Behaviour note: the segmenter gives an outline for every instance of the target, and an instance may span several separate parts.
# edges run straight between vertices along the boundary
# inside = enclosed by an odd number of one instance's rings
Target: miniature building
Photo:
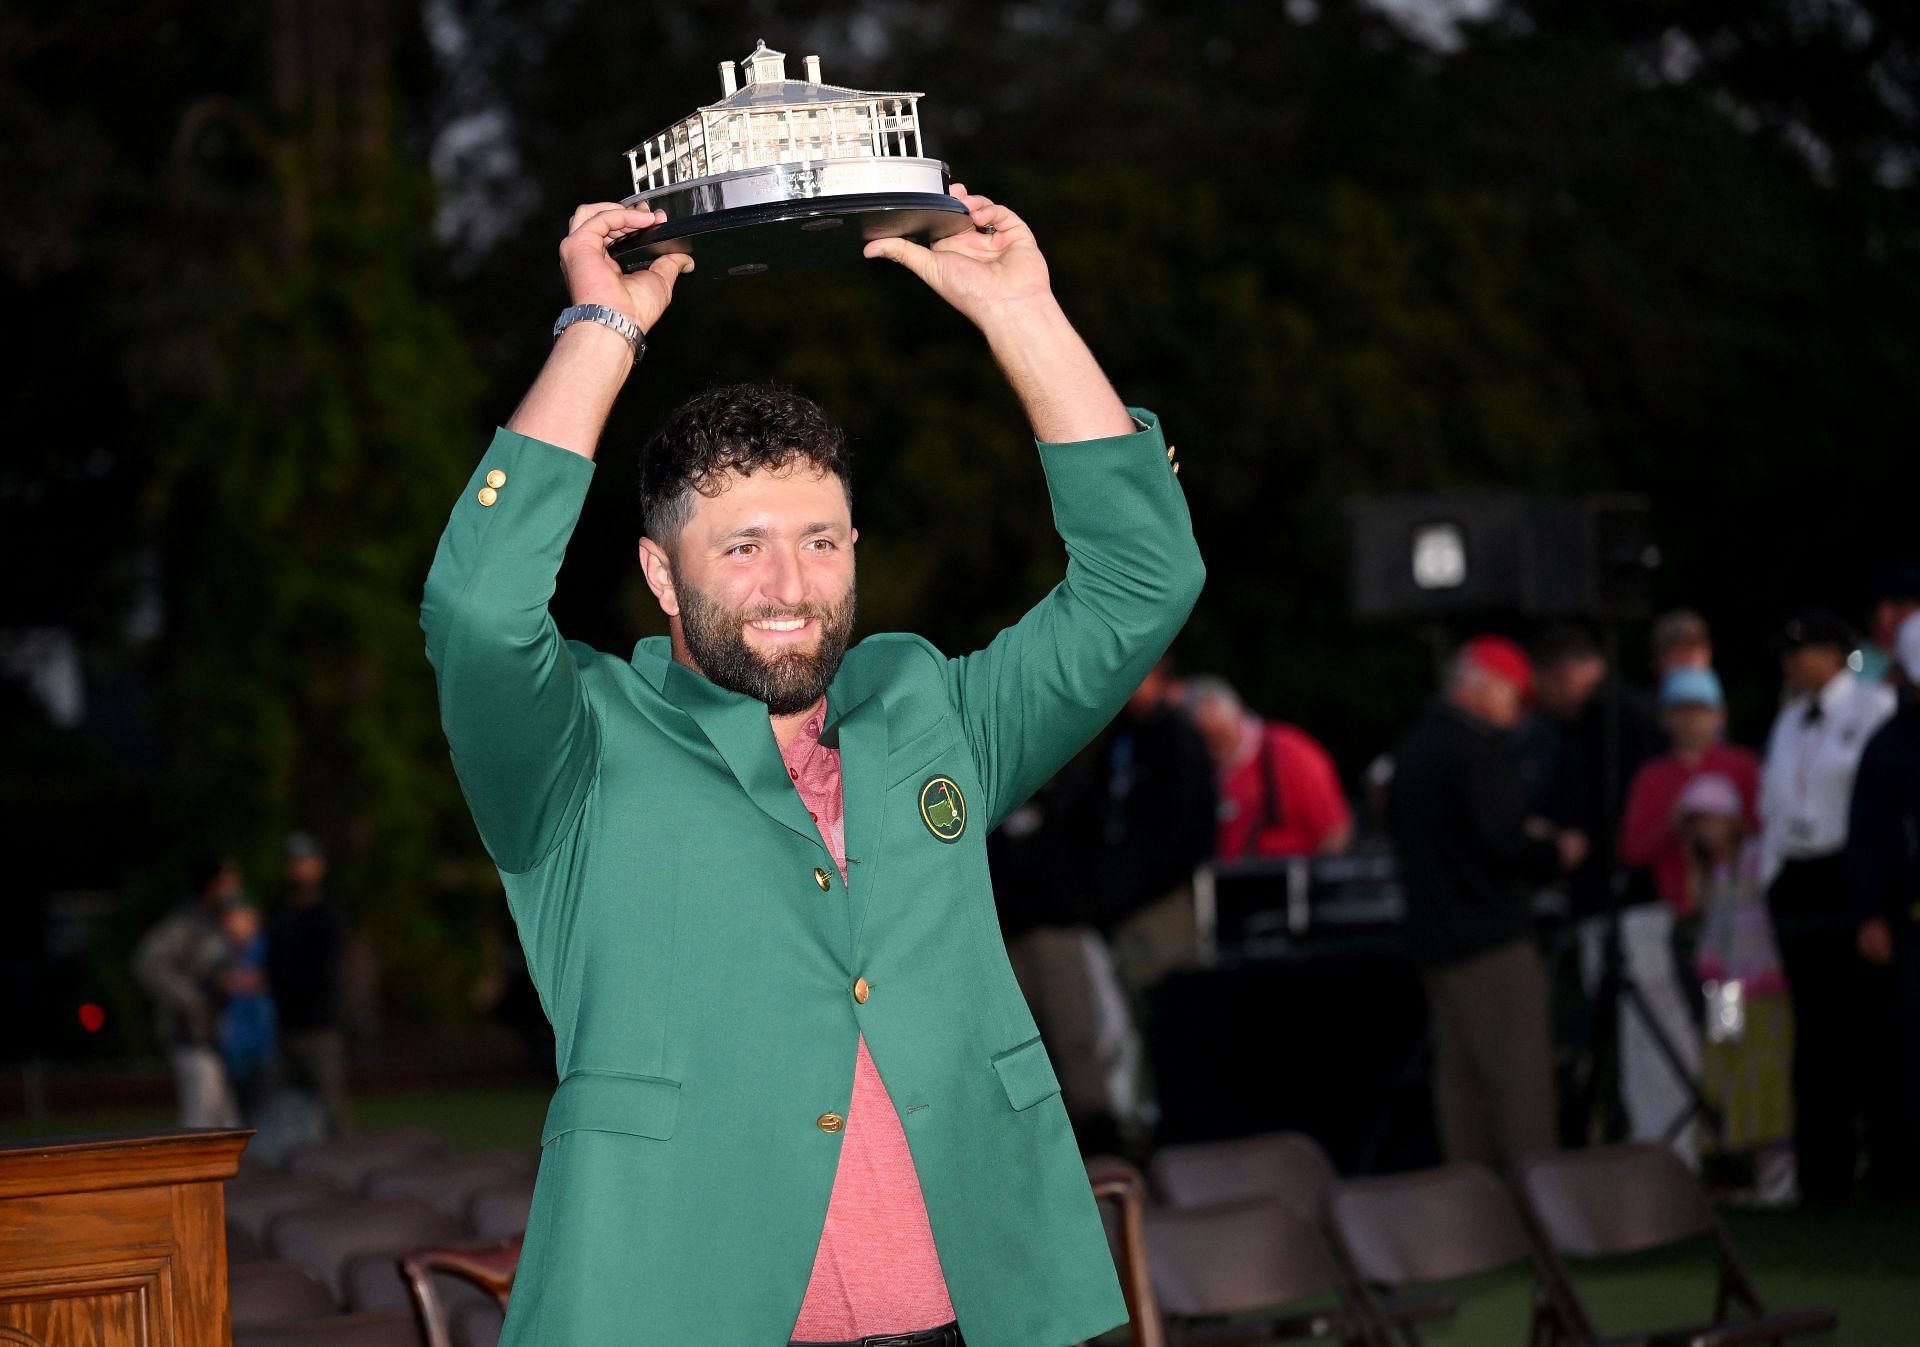
[[[804,196],[882,186],[869,171],[877,161],[923,161],[916,93],[862,91],[821,83],[818,56],[805,57],[805,80],[789,79],[783,54],[761,42],[738,66],[743,83],[736,83],[736,63],[720,63],[723,97],[628,151],[636,202],[679,193],[696,181],[774,168],[783,194]],[[722,194],[730,205],[743,194],[737,189]]]

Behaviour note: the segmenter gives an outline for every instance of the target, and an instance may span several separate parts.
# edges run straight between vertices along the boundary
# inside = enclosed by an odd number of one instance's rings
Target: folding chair
[[[1278,1132],[1237,1139],[1160,1147],[1149,1163],[1148,1174],[1155,1192],[1167,1206],[1178,1208],[1206,1207],[1264,1197],[1278,1198],[1311,1215],[1318,1212],[1322,1198],[1338,1177],[1323,1149],[1307,1135],[1296,1132]]]
[[[1493,1173],[1479,1165],[1461,1164],[1403,1175],[1337,1183],[1326,1198],[1326,1220],[1337,1253],[1345,1263],[1364,1325],[1361,1340],[1379,1347],[1387,1347],[1396,1335],[1409,1346],[1423,1341],[1414,1322],[1404,1317],[1395,1323],[1380,1291],[1438,1283],[1525,1264],[1535,1277],[1528,1341],[1533,1347],[1564,1341],[1569,1321],[1557,1287],[1529,1235],[1512,1194]]]
[[[1341,1275],[1314,1220],[1274,1197],[1228,1204],[1149,1210],[1145,1218],[1146,1243],[1154,1295],[1165,1318],[1169,1342],[1217,1347],[1247,1347],[1280,1339],[1325,1339],[1359,1342]],[[1316,1298],[1337,1298],[1334,1302],[1286,1313],[1272,1311]]]
[[[505,1240],[472,1242],[414,1250],[402,1257],[401,1264],[424,1334],[426,1347],[454,1347],[451,1312],[435,1283],[436,1276],[454,1276],[490,1295],[501,1314],[505,1313],[522,1246],[522,1237],[516,1236]]]
[[[1166,1339],[1150,1276],[1145,1231],[1146,1190],[1144,1180],[1131,1164],[1114,1156],[1087,1157],[1085,1164],[1096,1201],[1101,1206],[1129,1314],[1129,1347],[1166,1347]]]
[[[1546,1253],[1545,1266],[1557,1283],[1556,1294],[1568,1309],[1570,1343],[1587,1347],[1734,1347],[1829,1331],[1837,1325],[1835,1313],[1823,1307],[1768,1312],[1726,1230],[1694,1178],[1668,1148],[1648,1144],[1628,1144],[1532,1157],[1515,1167],[1524,1212]],[[1601,1339],[1562,1259],[1600,1260],[1698,1240],[1710,1242],[1719,1271],[1712,1318],[1708,1324],[1657,1330]],[[1744,1317],[1730,1318],[1737,1304]]]

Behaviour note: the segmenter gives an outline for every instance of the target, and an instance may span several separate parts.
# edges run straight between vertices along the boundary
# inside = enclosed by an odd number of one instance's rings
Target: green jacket
[[[842,1136],[818,1122],[847,1110],[861,1032],[901,1114],[951,1297],[969,1347],[1042,1347],[1079,1342],[1127,1317],[1055,1077],[1007,960],[990,889],[985,834],[1107,723],[1184,623],[1204,577],[1183,498],[1150,413],[1145,432],[1040,449],[1068,562],[1065,582],[981,652],[951,660],[914,635],[875,635],[850,650],[829,689],[824,739],[841,749],[850,886],[843,881],[785,772],[763,703],[721,689],[672,659],[664,637],[640,641],[630,662],[561,639],[547,610],[558,570],[593,474],[589,459],[501,430],[454,509],[426,585],[423,620],[453,760],[480,834],[500,871],[533,978],[555,1032],[559,1083],[543,1127],[540,1171],[502,1347],[779,1347],[795,1322],[823,1226]]]

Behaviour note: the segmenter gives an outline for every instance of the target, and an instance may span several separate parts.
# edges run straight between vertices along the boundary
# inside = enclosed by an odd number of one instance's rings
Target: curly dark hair
[[[759,384],[737,384],[710,388],[679,405],[643,447],[640,468],[640,498],[646,535],[662,543],[671,543],[693,514],[693,493],[717,495],[728,472],[782,471],[799,460],[838,477],[851,502],[850,458],[843,431],[814,403],[789,389]]]

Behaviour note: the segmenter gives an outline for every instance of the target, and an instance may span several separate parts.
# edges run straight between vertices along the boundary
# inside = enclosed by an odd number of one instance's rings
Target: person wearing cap
[[[1447,1159],[1501,1165],[1555,1144],[1555,1124],[1547,975],[1534,940],[1530,888],[1577,867],[1587,852],[1584,835],[1528,817],[1513,733],[1525,714],[1533,683],[1532,666],[1521,648],[1504,638],[1483,635],[1466,643],[1447,665],[1441,694],[1396,748],[1386,811],[1406,903],[1408,938],[1426,990],[1435,1048],[1434,1084],[1437,1121]]]
[[[1867,1110],[1869,1063],[1863,1059],[1863,1041],[1875,1033],[1875,1008],[1870,1004],[1848,902],[1845,853],[1854,780],[1866,742],[1895,709],[1895,692],[1884,683],[1861,679],[1847,665],[1858,641],[1844,620],[1822,609],[1792,617],[1780,634],[1781,665],[1788,695],[1768,737],[1761,784],[1762,868],[1797,1026],[1793,1073],[1796,1120],[1796,1159],[1802,1199],[1815,1206],[1843,1202],[1852,1190],[1862,1112],[1881,1130],[1880,1110]]]
[[[1871,977],[1890,978],[1889,994],[1898,1038],[1900,1135],[1895,1152],[1906,1160],[1906,1172],[1893,1176],[1911,1195],[1916,1188],[1912,1157],[1920,1153],[1920,611],[1906,616],[1894,639],[1899,706],[1864,748],[1851,799],[1847,853],[1849,891],[1858,952],[1872,967]]]
[[[1691,783],[1707,775],[1732,788],[1745,833],[1756,831],[1759,758],[1750,751],[1724,742],[1725,714],[1721,682],[1711,669],[1680,666],[1667,673],[1659,690],[1660,716],[1672,750],[1644,764],[1632,779],[1620,833],[1619,852],[1623,864],[1649,873],[1658,901],[1628,907],[1621,913],[1620,940],[1627,971],[1665,1035],[1690,1068],[1696,1067],[1697,1035],[1691,1003],[1697,991],[1679,956],[1691,944],[1699,921],[1698,894],[1690,883],[1690,858],[1678,805]],[[1621,1097],[1635,1141],[1667,1138],[1674,1121],[1690,1109],[1689,1081],[1678,1079],[1639,1017],[1622,1004],[1619,1027]],[[1682,1129],[1671,1141],[1677,1153],[1691,1163],[1695,1154],[1692,1129]]]
[[[283,854],[283,888],[281,905],[270,925],[267,945],[268,977],[278,1015],[284,1084],[310,1093],[321,1106],[328,1136],[343,1136],[351,1126],[346,1080],[346,1039],[343,1014],[345,963],[348,932],[345,916],[323,886],[328,867],[324,850],[314,835],[299,831],[287,837]]]
[[[1651,628],[1649,642],[1655,678],[1663,682],[1669,673],[1679,669],[1710,669],[1713,664],[1713,648],[1710,626],[1699,613],[1690,609],[1672,609],[1656,618]]]

